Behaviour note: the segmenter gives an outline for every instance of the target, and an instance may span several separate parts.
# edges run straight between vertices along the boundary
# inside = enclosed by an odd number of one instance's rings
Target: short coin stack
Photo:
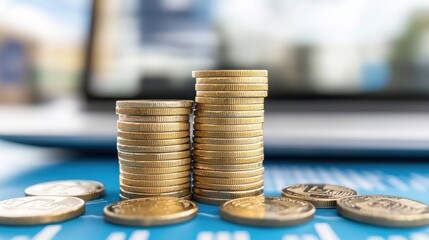
[[[120,199],[128,199],[146,197],[157,197],[164,196],[190,199],[190,176],[191,164],[190,141],[190,127],[189,116],[192,112],[193,101],[183,100],[138,100],[134,101],[117,101],[116,112],[119,116],[117,145],[120,170]]]
[[[194,71],[192,76],[196,78],[196,103],[194,123],[193,149],[193,199],[202,203],[217,205],[235,198],[263,195],[263,161],[264,157],[263,144],[264,100],[268,92],[268,72],[264,70],[208,70],[206,71]]]

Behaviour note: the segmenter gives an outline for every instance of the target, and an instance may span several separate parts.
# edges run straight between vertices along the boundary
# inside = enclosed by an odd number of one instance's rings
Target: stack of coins
[[[202,203],[218,205],[232,199],[236,198],[263,195],[263,161],[264,157],[263,144],[264,100],[268,92],[268,72],[264,70],[210,70],[206,71],[194,71],[192,76],[196,78],[196,103],[194,123],[193,149],[193,199]]]
[[[141,100],[137,101],[117,101],[116,112],[119,116],[117,145],[120,170],[120,199],[127,199],[147,197],[158,197],[163,196],[190,199],[190,173],[191,167],[190,136],[190,127],[189,116],[192,112],[193,101],[183,100]]]

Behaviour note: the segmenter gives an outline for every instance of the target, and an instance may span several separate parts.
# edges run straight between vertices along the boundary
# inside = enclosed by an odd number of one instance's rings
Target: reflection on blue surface
[[[347,220],[339,216],[334,209],[318,209],[313,220],[305,224],[291,227],[268,228],[244,226],[226,222],[220,219],[218,213],[218,207],[199,204],[200,210],[198,215],[195,219],[188,222],[170,226],[145,228],[120,226],[104,222],[102,216],[102,209],[107,204],[118,200],[118,167],[116,159],[72,159],[26,172],[0,183],[1,189],[11,189],[0,193],[1,199],[22,196],[25,188],[29,185],[46,181],[62,179],[90,179],[103,182],[106,187],[106,194],[103,199],[88,202],[85,215],[73,220],[57,224],[28,227],[20,227],[0,226],[0,239],[10,239],[17,236],[40,239],[108,239],[112,240],[127,239],[173,239],[187,239],[210,240],[237,240],[260,239],[299,240],[312,240],[316,239],[327,240],[345,239],[349,240],[360,239],[380,240],[385,239],[410,239],[414,240],[427,239],[429,235],[429,227],[423,227],[407,229],[388,228],[368,225]],[[294,162],[289,160],[285,162],[274,162],[266,161],[266,195],[279,195],[281,186],[297,182],[327,182],[344,185],[355,188],[359,193],[378,193],[408,196],[424,202],[429,203],[429,170],[425,163],[417,164],[350,163]]]

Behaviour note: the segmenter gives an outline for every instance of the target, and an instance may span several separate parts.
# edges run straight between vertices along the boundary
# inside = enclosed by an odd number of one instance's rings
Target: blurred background
[[[425,0],[393,0],[387,3],[381,0],[281,0],[234,0],[144,0],[105,1],[75,0],[1,0],[0,5],[0,104],[41,103],[61,98],[84,100],[124,98],[194,98],[194,80],[190,77],[191,70],[204,69],[268,69],[270,74],[270,98],[276,99],[335,98],[377,99],[414,98],[427,98],[429,94],[429,2]]]

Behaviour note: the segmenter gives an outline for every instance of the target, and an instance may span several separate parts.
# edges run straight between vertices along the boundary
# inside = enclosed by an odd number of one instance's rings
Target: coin
[[[187,115],[192,113],[192,108],[116,108],[116,112],[117,114],[138,115],[161,116],[183,115]]]
[[[187,189],[190,189],[191,185],[190,182],[186,182],[188,183],[173,185],[173,186],[153,187],[134,186],[128,185],[121,183],[120,188],[126,191],[132,192],[135,193],[148,193],[152,194],[163,193],[167,193],[174,192]]]
[[[203,169],[217,171],[232,171],[249,170],[263,167],[263,162],[250,163],[246,164],[239,164],[235,165],[229,164],[213,164],[201,163],[197,161],[193,163],[193,167],[199,169]]]
[[[196,188],[200,188],[209,190],[222,191],[239,191],[250,190],[260,188],[264,186],[264,182],[263,180],[261,181],[252,183],[244,184],[224,185],[218,184],[214,184],[202,183],[198,181],[193,181],[193,186]]]
[[[196,78],[196,83],[199,84],[268,84],[268,78],[266,77],[211,77],[209,78]]]
[[[237,145],[224,145],[212,144],[208,144],[194,143],[193,145],[194,149],[208,150],[215,151],[238,151],[242,150],[243,151],[248,150],[252,150],[259,149],[263,147],[263,142],[259,142],[261,143],[256,143]]]
[[[189,156],[188,158],[180,159],[170,160],[150,161],[152,160],[146,161],[136,161],[123,159],[119,158],[119,163],[124,166],[136,167],[151,168],[158,168],[171,167],[178,166],[187,165],[191,163],[191,159]]]
[[[256,136],[258,137],[242,138],[214,138],[194,137],[193,140],[194,144],[196,143],[201,144],[222,145],[239,145],[256,144],[261,143],[263,140],[263,136]]]
[[[195,86],[195,90],[200,91],[267,91],[268,89],[268,84],[196,84]]]
[[[198,71],[192,71],[192,77],[196,78],[217,77],[267,77],[268,75],[268,71],[266,70],[200,70]]]
[[[152,140],[152,139],[156,140],[161,139],[175,139],[179,138],[188,137],[191,133],[188,131],[165,132],[161,132],[153,133],[152,132],[148,133],[136,132],[132,132],[120,131],[119,129],[118,133],[118,137],[119,137],[132,140]]]
[[[255,130],[255,131],[235,132],[224,132],[204,131],[194,131],[194,135],[195,137],[208,138],[246,138],[262,136],[263,134],[263,130]]]
[[[282,189],[282,194],[283,196],[302,200],[307,201],[313,204],[317,208],[334,208],[336,205],[336,201],[341,198],[344,197],[355,195],[358,193],[351,189],[346,187],[328,184],[294,184],[286,187]]]
[[[197,97],[199,96],[195,97],[195,102],[198,103],[212,104],[227,105],[233,105],[240,104],[238,105],[245,104],[262,104],[264,103],[264,99],[263,97],[255,98],[227,98],[207,97]]]
[[[127,145],[117,144],[117,149],[124,152],[135,153],[173,153],[190,149],[190,145],[191,144],[188,143],[184,144],[175,145],[163,146],[139,146]]]
[[[263,124],[261,123],[254,124],[238,125],[225,125],[205,124],[196,123],[194,124],[194,128],[195,130],[206,131],[212,131],[231,132],[238,132],[247,131],[262,130],[263,128]]]
[[[189,100],[160,100],[156,99],[158,100],[124,100],[116,101],[116,107],[121,108],[183,108],[192,107],[193,103],[193,101]]]
[[[192,199],[200,203],[211,205],[221,205],[221,204],[226,202],[230,200],[231,199],[214,198],[202,196],[200,196],[196,194],[192,194]]]
[[[105,189],[103,184],[99,182],[95,181],[85,180],[62,180],[60,181],[53,181],[36,184],[29,187],[25,189],[25,194],[28,196],[52,196],[73,197],[77,197],[82,199],[86,201],[97,199],[103,196]]]
[[[396,196],[378,195],[359,195],[355,196],[351,196],[342,198],[337,201],[337,212],[344,217],[360,222],[382,226],[395,227],[415,227],[429,224],[429,205],[410,199]]]
[[[247,157],[258,156],[264,154],[264,152],[263,148],[259,148],[259,149],[243,151],[212,151],[206,150],[194,149],[193,154],[199,156],[220,158],[225,157],[229,157],[233,158],[236,157],[238,158],[243,157]]]
[[[226,98],[231,98],[235,97],[240,98],[244,98],[248,97],[253,98],[267,97],[268,95],[267,91],[197,91],[196,94],[197,97],[205,97]],[[117,112],[120,113],[126,113],[124,112]]]
[[[263,187],[257,188],[257,189],[238,191],[221,191],[209,190],[201,188],[193,187],[192,189],[195,194],[202,196],[217,198],[238,198],[252,196],[258,196],[262,194],[264,190]]]
[[[170,173],[154,174],[143,174],[141,173],[137,174],[122,172],[121,171],[120,175],[125,178],[135,180],[151,180],[155,181],[156,180],[161,181],[165,180],[174,179],[185,177],[189,177],[190,175],[190,170],[186,170],[188,171],[183,171]]]
[[[195,175],[207,177],[228,178],[242,178],[255,176],[260,175],[264,173],[264,168],[260,168],[258,169],[247,170],[239,171],[215,171],[199,169],[193,169],[193,174]]]
[[[191,201],[170,197],[155,197],[151,198],[146,198],[132,199],[110,204],[103,209],[105,220],[112,223],[131,226],[150,226],[167,225],[187,221],[195,217],[198,211],[197,205]]]
[[[194,161],[196,161],[200,163],[217,164],[233,164],[231,165],[243,164],[259,162],[264,160],[264,155],[259,155],[259,156],[240,158],[215,158],[200,156],[193,156]]]
[[[190,182],[190,178],[188,175],[188,177],[173,179],[165,180],[159,181],[161,180],[154,180],[150,181],[146,180],[136,180],[128,179],[124,177],[120,177],[120,184],[129,185],[129,186],[146,187],[156,187],[173,186],[179,184],[189,183]]]
[[[74,218],[83,214],[85,209],[85,201],[79,198],[73,197],[47,196],[30,196],[26,197],[14,198],[6,200],[0,202],[0,224],[7,225],[27,225],[46,224],[63,221]]]
[[[191,192],[190,189],[186,189],[178,191],[165,193],[151,193],[153,194],[145,193],[135,193],[126,191],[122,189],[120,189],[120,195],[124,196],[125,197],[133,199],[136,198],[158,197],[177,197],[179,198],[184,197],[190,195]]]
[[[119,114],[117,118],[121,121],[130,122],[189,122],[189,115],[163,116],[147,116],[131,115]]]
[[[117,142],[117,143],[122,145],[141,146],[161,146],[176,145],[181,144],[188,143],[190,142],[190,138],[188,137],[172,139],[152,139],[144,140],[146,139],[135,140],[118,137]]]
[[[179,172],[190,170],[191,167],[189,163],[189,165],[176,166],[172,167],[158,168],[153,168],[133,167],[121,165],[120,166],[120,170],[122,175],[122,172],[136,174],[163,174]]]
[[[164,132],[183,131],[187,131],[191,128],[189,122],[180,122],[158,123],[142,123],[128,122],[118,121],[117,124],[118,129],[124,131],[134,132],[138,131],[143,132]]]
[[[192,195],[190,193],[189,195],[182,197],[181,197],[178,199],[190,200],[192,199]],[[132,199],[134,198],[128,198],[119,194],[120,200],[121,201]]]
[[[124,159],[137,161],[160,160],[167,160],[180,159],[190,157],[191,154],[189,150],[185,151],[176,152],[162,153],[135,153],[125,152],[118,150],[118,157]]]
[[[252,124],[263,123],[264,121],[264,117],[243,117],[245,118],[240,117],[234,118],[230,117],[226,118],[212,117],[194,117],[194,122],[197,123],[209,124],[228,125],[233,125],[248,124]]]
[[[231,117],[235,118],[240,117],[263,117],[264,115],[264,110],[246,111],[213,111],[203,110],[199,110],[195,112],[195,116],[202,117],[220,117],[222,118]]]
[[[195,175],[193,177],[194,181],[197,181],[201,183],[213,184],[226,185],[245,184],[257,182],[263,180],[263,175],[257,175],[252,177],[238,178],[222,178],[210,177],[206,177]]]
[[[256,226],[272,227],[283,226],[290,226],[304,223],[312,219],[315,213],[315,207],[310,203],[303,201],[282,197],[255,196],[257,197],[247,197],[231,200],[221,205],[220,212],[221,218],[225,220],[240,224]]]
[[[264,104],[256,104],[236,105],[226,105],[206,104],[197,104],[196,109],[201,110],[223,111],[240,111],[259,110],[264,110]]]

